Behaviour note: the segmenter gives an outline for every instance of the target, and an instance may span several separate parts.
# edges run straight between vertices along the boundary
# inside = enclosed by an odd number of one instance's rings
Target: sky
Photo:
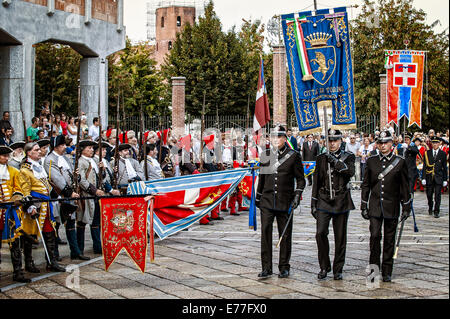
[[[313,0],[214,0],[215,10],[222,23],[222,27],[223,31],[228,31],[234,24],[238,29],[243,22],[242,19],[251,20],[261,19],[263,23],[267,24],[267,22],[273,15],[313,9]],[[126,0],[124,10],[124,23],[126,27],[126,32],[129,38],[134,42],[143,40],[147,40],[147,3],[151,1],[156,2],[158,0]],[[415,8],[424,10],[427,15],[427,23],[430,24],[437,20],[441,20],[441,26],[436,26],[436,31],[441,32],[449,26],[449,0],[412,0]],[[355,5],[361,5],[363,0],[317,0],[318,9]],[[348,9],[350,19],[355,18],[360,9]],[[199,2],[202,0],[195,0]]]

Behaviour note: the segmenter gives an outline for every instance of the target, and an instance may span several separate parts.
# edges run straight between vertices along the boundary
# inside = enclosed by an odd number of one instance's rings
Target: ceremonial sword
[[[35,219],[38,229],[39,233],[42,239],[43,246],[48,260],[50,265],[51,263],[51,262],[48,252],[43,235],[40,227],[38,218]],[[49,205],[51,205],[50,202]]]
[[[276,248],[279,248],[279,246],[288,227],[293,215],[292,208],[292,203],[289,208],[288,214],[289,216],[288,220],[280,238],[276,246]],[[301,207],[300,209],[300,214],[301,212]]]

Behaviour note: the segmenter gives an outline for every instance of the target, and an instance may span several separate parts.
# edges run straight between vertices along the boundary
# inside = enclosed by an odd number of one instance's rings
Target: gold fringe
[[[347,130],[357,129],[357,128],[356,124],[348,124],[344,125],[332,125],[331,127],[332,129]]]
[[[300,131],[301,136],[302,136],[314,133],[321,132],[322,132],[322,128],[320,127],[318,127],[313,129],[302,131]]]
[[[302,79],[303,81],[307,81],[312,80],[315,78],[311,75],[304,75]]]

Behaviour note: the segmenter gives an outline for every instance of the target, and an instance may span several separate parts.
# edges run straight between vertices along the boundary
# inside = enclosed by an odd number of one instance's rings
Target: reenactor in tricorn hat
[[[261,167],[256,198],[256,206],[260,208],[261,212],[261,249],[262,271],[258,276],[263,278],[272,275],[272,232],[273,222],[275,218],[277,219],[278,229],[280,237],[282,232],[286,225],[288,228],[281,242],[279,258],[279,278],[285,278],[289,276],[290,266],[289,262],[291,254],[292,238],[292,219],[287,225],[289,218],[289,210],[292,206],[291,215],[300,203],[302,193],[305,186],[305,182],[304,173],[301,156],[297,151],[292,150],[286,146],[287,137],[285,128],[281,126],[277,126],[271,133],[271,140],[272,148],[266,150],[261,157]]]
[[[355,155],[349,152],[343,151],[341,147],[342,139],[342,134],[339,130],[329,129],[328,133],[329,147],[329,152],[321,154],[317,157],[316,166],[313,177],[313,185],[311,197],[311,213],[317,222],[316,240],[318,248],[320,271],[318,275],[318,279],[324,279],[331,270],[331,265],[329,254],[328,230],[330,221],[333,220],[333,225],[335,244],[335,255],[333,263],[334,280],[341,280],[343,268],[345,262],[347,227],[349,212],[355,208],[351,197],[351,193],[349,185],[351,177],[355,174]]]
[[[383,282],[390,282],[392,274],[396,232],[400,214],[400,208],[402,206],[401,221],[406,220],[410,216],[411,208],[411,198],[408,175],[408,169],[405,160],[393,153],[393,139],[390,131],[386,130],[381,132],[377,141],[379,148],[379,154],[368,158],[361,188],[361,213],[363,218],[370,221],[370,255],[369,260],[371,265],[376,265],[381,271]],[[381,229],[384,223],[384,241],[382,259],[382,263],[380,263],[381,248]]]
[[[70,159],[66,157],[66,140],[64,135],[59,135],[52,139],[51,147],[52,151],[46,158],[44,161],[44,167],[49,177],[49,180],[57,194],[63,198],[77,198],[80,196],[73,187],[74,183],[73,178],[74,168],[73,163]],[[75,201],[68,201],[60,203],[60,213],[61,223],[65,224],[66,232],[66,236],[69,243],[71,259],[89,260],[90,258],[83,255],[78,246],[75,225],[77,205]]]
[[[20,238],[23,233],[22,226],[21,213],[19,212],[20,208],[13,205],[5,205],[2,203],[11,202],[18,202],[20,206],[20,200],[22,200],[23,196],[18,179],[19,171],[15,168],[8,165],[9,156],[13,151],[10,147],[4,146],[0,146],[0,225],[0,249],[3,241],[9,244],[11,255],[11,259],[13,267],[13,280],[20,282],[28,282],[32,281],[24,276],[22,266],[22,255],[20,247]]]

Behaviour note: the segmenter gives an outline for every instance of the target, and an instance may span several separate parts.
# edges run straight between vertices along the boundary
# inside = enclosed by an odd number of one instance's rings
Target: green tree
[[[352,24],[353,59],[354,69],[355,96],[358,114],[374,114],[379,112],[379,99],[380,95],[379,80],[379,74],[386,73],[384,66],[384,49],[405,49],[404,40],[409,40],[409,50],[428,50],[429,100],[430,115],[425,114],[425,107],[423,107],[423,128],[427,129],[432,127],[436,129],[441,130],[448,126],[449,95],[448,91],[449,79],[449,44],[448,33],[435,33],[432,26],[425,23],[426,14],[423,10],[414,8],[409,0],[377,0],[377,3],[365,0],[361,12]],[[426,97],[426,91],[424,86],[423,106],[425,105]]]
[[[140,42],[133,45],[127,37],[125,49],[109,57],[109,90],[111,98],[109,102],[110,114],[116,114],[117,99],[119,88],[121,92],[121,111],[128,116],[138,116],[142,105],[144,112],[150,115],[161,115],[168,112],[167,108],[168,102],[167,92],[168,88],[163,82],[163,79],[155,67],[156,63],[154,59],[152,59],[153,49],[147,42]]]
[[[35,46],[36,53],[35,68],[35,96],[37,113],[45,100],[51,102],[53,91],[53,113],[59,113],[63,112],[73,116],[77,115],[78,98],[78,80],[80,76],[80,70],[79,66],[82,57],[69,46],[49,43],[40,43]]]
[[[205,94],[205,113],[215,114],[217,108],[220,114],[238,114],[245,115],[247,111],[247,106],[250,98],[250,110],[253,110],[254,99],[256,95],[257,80],[259,67],[259,59],[262,52],[264,27],[260,21],[252,22],[247,20],[239,31],[234,27],[226,33],[221,31],[221,23],[214,10],[213,2],[210,2],[205,8],[205,15],[194,25],[186,25],[182,32],[178,34],[174,45],[163,66],[163,73],[168,82],[172,76],[186,76],[186,109],[188,113],[195,115],[201,114],[204,94]]]

